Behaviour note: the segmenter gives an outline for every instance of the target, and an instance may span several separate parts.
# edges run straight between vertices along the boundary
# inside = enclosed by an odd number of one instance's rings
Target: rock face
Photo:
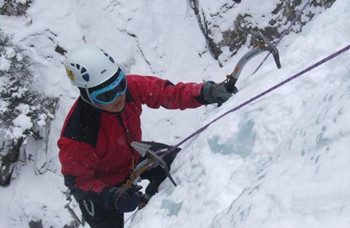
[[[48,141],[50,130],[50,124],[58,107],[58,98],[54,97],[48,97],[33,90],[32,86],[34,74],[30,69],[32,62],[28,53],[18,44],[12,42],[12,37],[4,31],[0,30],[0,101],[0,166],[0,186],[5,186],[9,184],[14,175],[16,164],[22,163],[25,164],[27,160],[33,159],[31,154],[26,153],[27,142],[32,140],[43,153],[45,155],[47,151]],[[26,10],[30,7],[31,0],[20,1],[12,0],[0,2],[0,15],[13,16],[21,16],[26,14]],[[45,161],[37,161],[36,173],[40,174],[46,165]],[[55,51],[64,54],[65,50],[57,45]]]
[[[15,16],[25,15],[27,9],[30,5],[32,1],[31,0],[21,1],[12,0],[8,0],[3,2],[3,4],[2,6],[0,2],[0,15]]]
[[[21,153],[22,157],[21,162],[24,163],[29,159],[33,159],[26,152],[26,146],[29,139],[34,140],[36,145],[42,149],[45,155],[47,148],[48,139],[50,128],[50,123],[54,116],[58,103],[58,98],[48,97],[34,90],[31,86],[33,82],[33,74],[30,69],[31,61],[29,56],[26,51],[11,41],[11,37],[0,30],[0,101],[0,162],[0,186],[9,184],[14,170]],[[40,173],[45,163],[44,162],[38,166],[36,172]]]
[[[197,17],[199,25],[207,41],[208,47],[213,57],[221,62],[226,60],[221,56],[225,51],[228,56],[234,56],[240,47],[247,42],[247,36],[251,30],[259,31],[272,41],[277,41],[288,28],[295,19],[297,19],[289,31],[299,33],[303,26],[310,21],[314,16],[319,14],[331,6],[336,0],[276,0],[265,2],[261,2],[250,0],[237,1],[229,0],[219,1],[215,2],[206,0],[189,0],[191,8],[193,9]],[[265,4],[269,6],[260,7],[270,11],[266,11],[259,10],[259,4]],[[301,11],[305,5],[305,10]]]

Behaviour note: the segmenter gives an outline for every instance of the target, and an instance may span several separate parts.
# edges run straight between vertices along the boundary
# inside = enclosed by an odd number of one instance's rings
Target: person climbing
[[[137,164],[143,159],[140,155],[131,145],[133,141],[142,143],[142,137],[140,115],[144,104],[151,108],[157,109],[161,106],[167,109],[181,109],[196,108],[204,105],[216,103],[221,104],[229,99],[232,94],[226,90],[225,83],[216,83],[209,81],[202,83],[179,83],[175,85],[169,81],[154,76],[126,75],[112,57],[95,45],[83,45],[67,55],[64,65],[72,85],[78,87],[80,95],[71,108],[64,122],[60,137],[57,143],[59,148],[59,157],[62,167],[61,171],[63,175],[65,183],[78,203],[84,219],[92,227],[124,227],[124,213],[132,211],[147,204],[148,200],[158,191],[158,187],[166,177],[162,169],[158,167],[145,171],[140,177],[150,181],[143,194],[137,186],[126,190],[122,187]],[[153,151],[171,147],[161,143],[147,142]],[[164,159],[169,168],[180,148],[168,155]]]

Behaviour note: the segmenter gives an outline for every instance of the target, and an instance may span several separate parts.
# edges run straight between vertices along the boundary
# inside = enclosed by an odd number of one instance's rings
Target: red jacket
[[[141,105],[144,104],[152,108],[158,108],[161,106],[168,109],[178,109],[195,108],[201,106],[201,90],[202,84],[190,83],[179,83],[175,85],[168,81],[149,76],[128,75],[127,78],[128,89],[126,95],[125,111],[117,114],[105,112],[97,109],[86,103],[80,98],[76,101],[66,118],[58,144],[59,150],[59,158],[62,165],[62,173],[65,179],[65,184],[71,189],[78,189],[85,192],[94,192],[98,193],[108,186],[116,186],[124,181],[133,168],[133,163],[137,164],[140,155],[129,145],[133,141],[141,142],[142,136],[140,118],[142,111]]]

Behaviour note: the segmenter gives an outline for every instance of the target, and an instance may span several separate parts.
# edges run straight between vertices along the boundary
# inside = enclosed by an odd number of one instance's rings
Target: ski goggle
[[[127,84],[125,75],[123,71],[119,69],[118,70],[115,75],[100,86],[97,87],[102,87],[93,91],[89,94],[90,98],[96,103],[105,105],[110,104],[116,101],[117,97],[121,96],[125,94],[127,89]]]

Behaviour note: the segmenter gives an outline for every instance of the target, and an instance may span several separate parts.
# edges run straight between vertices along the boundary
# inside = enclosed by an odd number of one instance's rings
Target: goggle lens
[[[127,83],[126,78],[124,72],[119,69],[115,75],[112,78],[113,81],[107,85],[103,85],[103,87],[92,92],[90,94],[91,99],[95,102],[99,104],[109,104],[115,102],[116,98],[120,96],[124,95],[126,91],[127,87]]]
[[[119,94],[119,96],[123,95],[126,87],[126,80],[127,79],[123,78],[120,83],[119,85],[112,89],[108,91],[102,93],[96,96],[96,99],[99,101],[108,102],[112,102],[117,94]]]

